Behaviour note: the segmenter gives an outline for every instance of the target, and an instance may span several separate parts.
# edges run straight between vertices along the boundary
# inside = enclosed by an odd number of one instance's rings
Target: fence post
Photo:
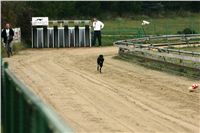
[[[27,133],[31,133],[31,115],[32,111],[27,99],[24,99],[24,123],[26,123],[24,126],[24,132]]]
[[[152,34],[156,35],[156,27],[154,23],[154,33]]]
[[[166,24],[165,34],[167,35],[168,33],[168,24]]]
[[[2,58],[1,61],[1,67],[2,65],[1,74],[2,74],[1,77],[1,83],[2,91],[1,95],[2,103],[2,110],[1,114],[2,120],[2,130],[1,131],[6,133],[7,132],[6,128],[7,118],[6,116],[7,116],[6,104],[7,106],[6,101],[7,103],[6,98],[6,83],[5,74],[5,70],[4,72],[6,65],[5,67],[5,63],[2,62]]]
[[[14,111],[15,113],[16,109],[17,108],[14,108],[15,97],[14,93],[15,89],[14,91],[14,86],[12,82],[11,83],[11,79],[9,79],[10,81],[10,88],[9,86],[10,94],[10,107],[11,111],[10,109],[11,123],[10,122],[11,133],[13,133],[15,132],[15,130],[14,124],[16,123],[14,123],[15,119]]]
[[[38,126],[37,119],[37,111],[34,107],[32,110],[31,117],[31,133],[37,133],[37,124]]]
[[[192,20],[192,34],[194,34],[194,22]]]
[[[24,121],[24,101],[23,97],[21,93],[19,93],[19,100],[18,98],[19,102],[19,115],[18,113],[19,117],[19,133],[24,133],[24,128],[23,128],[26,123]]]
[[[43,115],[42,114],[38,112],[37,116],[38,122],[38,129],[37,133],[45,133],[45,126],[46,128],[44,121]]]
[[[13,94],[15,99],[14,100],[13,105],[13,109],[14,113],[13,111],[14,121],[14,129],[13,129],[15,133],[19,133],[19,112],[20,114],[19,110],[20,112],[19,107],[19,99],[18,101],[19,97],[19,92],[17,88],[13,82],[12,83],[14,84],[12,89],[14,94]]]
[[[5,96],[4,94],[5,98],[5,106],[6,104],[5,111],[6,111],[5,114],[6,119],[5,128],[4,126],[6,133],[12,133],[12,127],[13,129],[12,124],[12,113],[11,115],[12,111],[11,110],[12,108],[11,101],[12,103],[11,98],[11,82],[9,82],[10,80],[8,76],[5,72],[5,69],[9,68],[8,67],[8,62],[5,62],[4,65],[4,72],[5,76],[4,74],[5,82],[5,86],[4,91],[5,89]]]
[[[197,24],[199,28],[198,34],[200,34],[200,24]]]

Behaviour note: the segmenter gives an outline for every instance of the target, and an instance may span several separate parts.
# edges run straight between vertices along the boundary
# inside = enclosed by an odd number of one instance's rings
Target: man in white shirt
[[[94,17],[93,22],[94,36],[92,44],[95,45],[96,43],[96,38],[98,38],[98,41],[100,47],[101,45],[101,29],[105,28],[104,27],[104,24],[100,21],[95,18]]]

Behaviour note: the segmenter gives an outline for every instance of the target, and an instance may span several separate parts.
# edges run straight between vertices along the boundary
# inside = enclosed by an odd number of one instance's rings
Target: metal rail
[[[46,104],[36,95],[27,88],[23,83],[18,80],[15,76],[8,68],[8,63],[5,62],[2,67],[1,76],[2,86],[2,115],[1,113],[2,119],[2,133],[71,133],[72,129],[66,125],[64,121],[55,113],[51,107]]]
[[[167,52],[167,53],[171,52],[180,54],[181,53],[189,55],[189,54],[193,56],[199,56],[200,54],[199,52],[192,52],[181,50],[176,50],[167,48],[163,48],[163,46],[170,47],[168,46],[183,45],[200,44],[200,34],[189,34],[185,35],[170,35],[154,36],[150,36],[141,38],[137,38],[124,40],[120,40],[113,43],[113,44],[119,46],[117,47],[122,47],[122,45],[126,46],[126,47],[130,45],[134,46],[134,48],[147,48],[149,49],[154,48],[158,50],[158,52]],[[173,41],[172,40],[177,42],[171,42],[169,41]],[[165,41],[163,42],[159,43],[161,42],[159,41]],[[155,42],[156,41],[158,42]]]

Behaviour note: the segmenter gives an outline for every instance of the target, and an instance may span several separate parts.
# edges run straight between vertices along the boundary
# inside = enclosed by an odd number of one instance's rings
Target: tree
[[[105,14],[109,14],[109,19],[113,17],[124,16],[128,16],[137,14],[138,15],[146,15],[150,16],[152,15],[156,15],[155,17],[159,16],[160,13],[165,12],[184,12],[193,12],[200,13],[200,1],[188,1],[184,2],[174,1],[166,1],[162,2],[156,1],[86,1],[88,2],[82,1],[72,1],[74,2],[68,1],[1,1],[2,7],[1,26],[3,27],[8,21],[12,26],[16,26],[21,28],[22,34],[22,39],[27,42],[30,42],[31,36],[31,17],[46,16],[50,19],[89,19],[95,16],[99,18],[101,16],[105,16]]]

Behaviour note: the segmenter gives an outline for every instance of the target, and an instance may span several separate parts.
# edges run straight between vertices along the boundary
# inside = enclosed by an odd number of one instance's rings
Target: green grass
[[[144,19],[150,22],[150,25],[148,25],[144,26],[144,31],[145,29],[146,34],[156,35],[171,34],[175,34],[178,32],[176,31],[181,31],[186,28],[194,29],[197,33],[200,33],[200,14],[195,14],[188,17],[180,17],[166,18],[162,18],[156,19],[154,18]],[[107,20],[103,21],[105,25],[104,29],[102,31],[102,35],[122,35],[119,37],[110,37],[104,36],[102,37],[102,41],[104,45],[112,45],[113,41],[116,41],[121,39],[125,39],[131,38],[129,37],[123,35],[133,35],[133,37],[131,37],[132,38],[137,35],[139,28],[141,31],[141,24],[143,19],[139,20],[135,20],[120,18],[116,18],[118,19],[111,20]]]
[[[13,48],[12,46],[13,50],[13,54],[17,54],[19,51],[23,50],[28,46],[22,43],[13,43]],[[7,55],[5,47],[4,48],[2,44],[1,47],[1,55],[3,58],[8,56]]]

